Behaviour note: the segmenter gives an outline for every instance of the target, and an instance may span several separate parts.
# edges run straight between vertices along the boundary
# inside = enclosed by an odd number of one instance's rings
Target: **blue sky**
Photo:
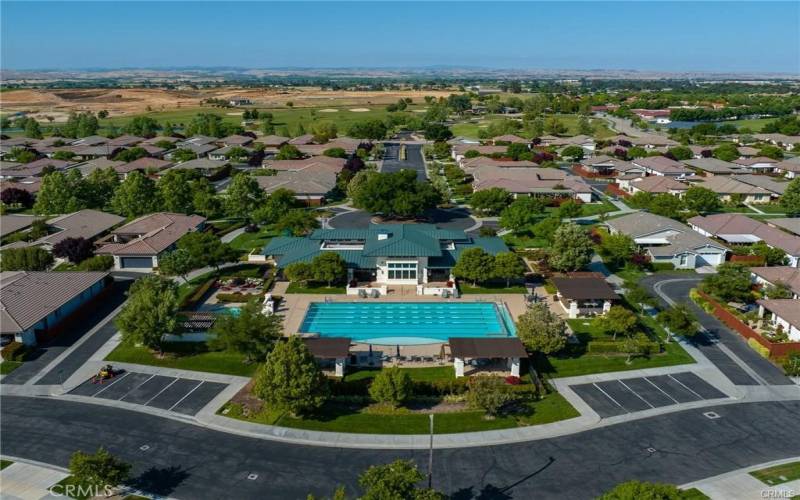
[[[412,67],[442,65],[529,69],[627,69],[673,71],[747,71],[800,73],[800,2],[705,2],[559,2],[555,3],[447,2],[440,3],[384,2],[294,2],[290,3],[222,2],[17,2],[3,0],[0,4],[0,65],[5,69],[43,69],[206,66],[271,67]]]

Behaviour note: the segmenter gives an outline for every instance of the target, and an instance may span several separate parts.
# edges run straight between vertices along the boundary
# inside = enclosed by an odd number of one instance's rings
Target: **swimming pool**
[[[309,306],[300,328],[300,333],[316,333],[323,337],[348,337],[357,342],[385,345],[414,345],[446,342],[449,337],[487,337],[500,338],[516,335],[515,326],[505,305],[485,302],[339,302],[327,303],[313,302]]]

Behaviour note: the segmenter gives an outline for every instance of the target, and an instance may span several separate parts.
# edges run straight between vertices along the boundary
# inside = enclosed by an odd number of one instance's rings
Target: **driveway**
[[[744,338],[732,331],[726,326],[694,303],[689,297],[689,292],[702,278],[696,274],[677,273],[673,274],[656,274],[645,278],[640,282],[660,301],[662,306],[666,305],[654,290],[660,281],[659,287],[664,294],[677,303],[687,303],[708,333],[698,337],[694,345],[736,385],[791,385],[792,381],[785,376],[780,368],[761,356],[754,350],[748,346]],[[744,363],[754,372],[755,378],[741,367],[725,350],[727,350]]]
[[[403,169],[417,170],[417,180],[422,181],[428,180],[424,161],[422,154],[422,145],[414,144],[406,144],[406,160],[399,159],[400,143],[388,142],[385,145],[385,152],[381,168],[381,172],[397,172]]]
[[[634,479],[683,484],[748,466],[795,456],[800,448],[800,401],[721,405],[677,412],[603,427],[573,435],[510,445],[434,450],[433,486],[458,499],[592,498],[623,481]],[[310,492],[319,497],[329,497],[338,484],[346,487],[349,496],[358,493],[357,476],[370,465],[385,463],[398,458],[413,459],[424,470],[427,463],[427,451],[348,449],[294,445],[226,433],[180,421],[111,407],[46,398],[1,397],[2,408],[0,453],[65,466],[76,449],[93,450],[102,445],[132,466],[133,485],[156,494],[186,499],[239,498],[305,498]],[[711,419],[703,413],[713,411],[720,417]]]

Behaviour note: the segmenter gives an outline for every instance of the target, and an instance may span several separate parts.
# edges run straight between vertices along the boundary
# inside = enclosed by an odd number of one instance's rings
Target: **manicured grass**
[[[12,361],[3,361],[0,364],[0,375],[6,375],[12,372],[16,369],[22,365],[22,362]]]
[[[763,483],[770,485],[777,485],[800,479],[800,461],[798,461],[750,472],[750,475],[754,477]]]
[[[229,244],[233,248],[248,253],[253,250],[262,248],[273,238],[280,233],[272,227],[265,227],[256,232],[248,233],[246,232],[233,239]]]
[[[616,211],[619,209],[609,201],[604,199],[600,202],[589,203],[585,203],[581,205],[581,216],[589,216]]]
[[[204,342],[173,342],[164,344],[165,357],[160,357],[146,348],[129,345],[123,343],[116,347],[105,359],[111,361],[146,365],[178,369],[242,376],[252,376],[256,369],[257,364],[245,364],[243,355],[226,351],[210,351]]]
[[[93,495],[83,493],[91,491],[91,487],[76,480],[74,476],[71,475],[66,477],[51,487],[53,493],[61,494],[65,497],[73,498],[75,500],[85,500],[93,497]],[[99,492],[103,492],[103,487],[99,488]]]
[[[0,460],[0,470],[4,469],[9,466],[13,464],[15,462],[8,460]]]
[[[476,286],[462,282],[459,286],[461,293],[466,295],[471,294],[523,294],[527,293],[527,289],[521,285],[513,285],[506,287],[505,283],[486,283]]]
[[[730,121],[724,121],[719,124],[731,124],[739,128],[750,128],[753,132],[758,133],[764,125],[768,123],[776,120],[776,118],[772,118],[750,119],[745,119]]]
[[[455,124],[450,127],[454,135],[472,139],[478,139],[479,130],[484,129],[491,123],[509,118],[507,116],[501,115],[486,115],[480,118],[475,118]],[[567,128],[567,132],[565,135],[571,136],[578,135],[578,122],[580,118],[578,114],[559,114],[555,115]],[[595,136],[601,138],[613,136],[615,133],[609,129],[607,122],[605,120],[594,118],[590,118],[590,122],[595,128]],[[528,135],[524,129],[515,133],[525,138]],[[545,119],[553,115],[546,115]]]
[[[520,231],[522,232],[511,233],[501,236],[506,245],[513,249],[538,248],[542,248],[548,246],[549,244],[548,240],[544,238],[538,237],[527,231]]]
[[[728,204],[725,204],[717,211],[714,213],[751,213],[755,214],[756,212],[746,206],[742,205],[737,206]]]
[[[291,282],[285,293],[306,294],[345,294],[347,289],[343,286],[335,286],[329,287],[324,284],[311,282],[304,285],[296,282]]]
[[[448,380],[455,379],[455,375],[453,367],[449,365],[447,366],[415,368],[399,368],[403,371],[408,373],[413,381],[428,382],[440,380]],[[346,374],[343,380],[347,382],[370,379],[374,378],[381,370],[380,369],[362,369]]]
[[[630,364],[626,363],[627,356],[623,354],[591,354],[587,352],[584,344],[578,345],[570,345],[560,354],[537,358],[537,369],[553,377],[567,377],[599,373],[622,371],[686,364],[694,362],[693,358],[675,341],[664,343],[664,352],[647,356],[639,356],[632,359]],[[611,339],[595,327],[594,320],[586,319],[569,320],[570,326],[578,337],[584,342],[594,339]],[[663,329],[653,318],[646,316],[640,316],[640,321],[652,337],[656,336],[662,340],[666,338],[666,333]]]
[[[759,209],[760,211],[771,214],[781,214],[785,213],[785,209],[782,205],[775,203],[769,203],[767,204],[754,204],[753,206]]]
[[[706,500],[710,498],[697,488],[690,488],[692,489],[683,490],[682,499],[685,500]]]
[[[324,416],[309,418],[296,418],[280,412],[267,411],[248,417],[243,417],[240,406],[233,404],[225,405],[229,409],[227,416],[253,422],[295,428],[321,431],[375,434],[427,434],[429,430],[429,416],[424,413],[413,413],[402,408],[390,413],[385,411],[378,413],[362,405],[333,400],[325,404],[319,413]],[[494,430],[549,423],[579,416],[579,414],[560,394],[553,392],[538,401],[532,401],[526,404],[523,412],[517,414],[500,416],[493,419],[487,419],[482,411],[470,410],[448,413],[437,413],[434,419],[434,433],[441,434]]]

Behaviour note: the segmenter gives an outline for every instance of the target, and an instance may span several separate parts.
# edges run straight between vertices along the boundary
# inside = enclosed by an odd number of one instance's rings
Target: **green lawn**
[[[345,286],[335,286],[329,287],[324,284],[320,283],[309,282],[304,285],[300,283],[292,282],[287,288],[286,293],[305,294],[345,294],[346,290]]]
[[[766,213],[773,214],[781,214],[785,213],[785,208],[781,205],[777,203],[769,203],[767,204],[757,204],[753,205],[761,211]]]
[[[280,233],[272,227],[263,227],[259,231],[250,233],[246,232],[239,235],[230,242],[230,246],[235,249],[248,253],[253,250],[262,248],[273,238]]]
[[[578,345],[570,345],[561,353],[537,359],[537,368],[552,377],[567,377],[599,373],[621,371],[687,364],[695,361],[675,340],[664,344],[664,352],[646,357],[642,356],[633,358],[630,364],[626,363],[627,356],[623,354],[591,354],[587,352],[584,344]],[[585,342],[594,339],[606,339],[610,341],[610,337],[598,331],[592,319],[575,319],[568,321],[575,334]],[[662,339],[666,338],[666,332],[652,317],[640,316],[640,320],[651,335]]]
[[[321,409],[320,414],[325,416],[310,418],[296,418],[281,412],[267,411],[248,417],[243,416],[240,406],[230,403],[222,409],[229,408],[227,416],[258,423],[311,430],[334,432],[351,432],[373,434],[427,434],[429,430],[429,416],[424,413],[413,413],[402,408],[390,413],[384,411],[377,413],[362,404],[331,400]],[[522,412],[512,415],[506,415],[491,419],[485,418],[482,411],[469,410],[449,413],[439,413],[434,416],[434,433],[441,434],[483,431],[549,423],[579,416],[578,412],[556,391],[545,396],[542,400],[529,402]]]
[[[0,375],[6,375],[12,372],[20,366],[22,365],[22,362],[12,361],[2,361],[0,364]]]
[[[454,135],[472,139],[478,139],[479,130],[487,127],[490,123],[500,121],[509,117],[502,115],[487,115],[485,116],[454,124],[450,127]],[[578,122],[580,118],[578,114],[559,114],[555,115],[567,128],[567,133],[564,135],[570,136],[579,135]],[[609,137],[616,134],[609,129],[607,122],[601,119],[594,118],[590,118],[590,122],[595,128],[595,136],[599,138]],[[526,138],[526,133],[524,129],[517,132],[516,134]],[[548,118],[553,115],[547,115],[546,118]]]
[[[507,288],[505,283],[485,283],[478,286],[474,286],[462,282],[459,286],[461,293],[466,295],[471,294],[524,294],[528,292],[524,285],[512,285]]]
[[[13,464],[15,462],[8,460],[0,460],[0,470],[4,469],[9,466]]]
[[[453,367],[449,366],[414,368],[400,368],[401,371],[407,372],[413,381],[428,382],[439,380],[448,380],[455,379],[455,375]],[[376,368],[374,369],[359,369],[345,375],[343,381],[348,382],[370,379],[374,378],[381,370]]]
[[[772,118],[750,119],[745,119],[730,121],[725,121],[718,124],[731,124],[739,128],[750,128],[754,133],[758,133],[764,125],[768,123],[776,120],[776,118]]]
[[[257,366],[256,364],[245,364],[243,355],[226,351],[210,351],[204,342],[173,342],[164,344],[164,357],[159,357],[147,348],[128,345],[123,343],[118,346],[105,358],[107,361],[139,364],[169,368],[244,376],[252,376]]]
[[[706,500],[711,499],[697,488],[689,488],[691,489],[683,490],[682,495],[682,500]]]
[[[72,498],[75,500],[85,500],[93,497],[93,495],[83,494],[84,492],[91,491],[89,486],[79,482],[75,477],[70,475],[66,477],[51,487],[52,493],[60,494],[66,497]],[[100,492],[102,492],[103,488],[100,488]]]
[[[513,249],[538,248],[548,247],[549,243],[546,238],[537,237],[528,231],[520,231],[522,232],[511,233],[501,236],[506,245]]]
[[[762,482],[768,485],[777,485],[800,479],[800,461],[798,461],[750,472],[750,475]]]

